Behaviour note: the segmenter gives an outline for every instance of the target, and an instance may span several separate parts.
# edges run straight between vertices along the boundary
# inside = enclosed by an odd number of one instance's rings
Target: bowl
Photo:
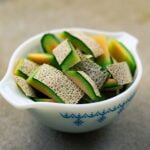
[[[141,61],[139,57],[137,52],[137,48],[138,40],[133,36],[125,32],[108,32],[88,29],[82,28],[69,28],[69,30],[81,31],[90,35],[104,34],[109,37],[113,37],[117,39],[126,45],[132,54],[135,59],[137,66],[136,72],[134,77],[134,81],[128,89],[122,93],[112,98],[102,101],[94,103],[84,104],[67,104],[44,102],[35,102],[28,98],[23,95],[17,87],[13,77],[13,70],[19,58],[26,57],[29,52],[42,52],[42,48],[40,42],[40,40],[44,33],[48,33],[49,32],[54,33],[58,33],[63,31],[67,29],[61,29],[51,30],[37,35],[32,37],[19,46],[14,52],[11,59],[9,63],[8,69],[6,74],[0,83],[0,92],[2,96],[6,99],[6,101],[16,108],[23,110],[27,110],[31,112],[31,114],[41,121],[43,123],[53,129],[65,132],[76,133],[86,132],[98,129],[106,125],[116,118],[122,111],[124,111],[133,98],[136,93],[142,74],[142,68]]]

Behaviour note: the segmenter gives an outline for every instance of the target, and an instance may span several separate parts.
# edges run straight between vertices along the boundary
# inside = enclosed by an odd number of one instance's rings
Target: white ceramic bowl
[[[15,82],[13,78],[13,70],[15,65],[19,58],[25,57],[29,52],[42,51],[40,40],[44,32],[29,39],[19,46],[14,52],[10,61],[8,69],[6,74],[0,83],[0,92],[5,99],[13,106],[19,109],[28,110],[36,117],[48,126],[52,128],[60,131],[76,133],[85,132],[91,131],[102,127],[110,122],[123,111],[132,99],[135,94],[142,75],[142,67],[141,62],[136,50],[137,45],[138,41],[136,38],[125,32],[107,32],[88,29],[78,28],[72,28],[69,30],[75,30],[84,32],[88,34],[104,34],[111,37],[114,37],[125,44],[129,49],[134,57],[137,65],[137,68],[133,84],[125,91],[119,95],[104,101],[88,104],[62,104],[58,103],[40,102],[35,102],[24,96],[17,87]],[[59,29],[56,30],[47,31],[53,33],[58,33],[66,29]]]

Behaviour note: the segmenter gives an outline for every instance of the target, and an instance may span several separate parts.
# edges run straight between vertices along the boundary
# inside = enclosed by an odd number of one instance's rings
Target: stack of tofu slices
[[[106,37],[105,35],[87,35],[83,33],[79,32],[65,31],[57,35],[55,35],[50,33],[44,34],[41,40],[41,44],[43,49],[43,53],[29,53],[26,58],[21,58],[18,62],[14,70],[14,77],[16,82],[18,86],[25,96],[26,96],[37,102],[50,102],[71,104],[86,103],[95,102],[105,100],[122,92],[132,83],[132,79],[136,69],[136,64],[134,59],[129,50],[121,43],[115,39]]]

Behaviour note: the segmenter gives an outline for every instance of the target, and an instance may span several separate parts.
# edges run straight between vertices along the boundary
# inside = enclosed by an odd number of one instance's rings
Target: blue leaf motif
[[[78,119],[73,122],[76,126],[80,126],[85,122],[83,120],[79,119]]]
[[[64,112],[66,113],[60,113],[60,116],[65,119],[69,119],[72,118],[73,120],[73,124],[78,127],[82,125],[86,122],[86,119],[94,119],[98,122],[101,123],[107,119],[108,115],[114,112],[120,113],[124,110],[126,105],[131,101],[134,96],[136,92],[134,92],[127,100],[120,104],[117,104],[119,105],[112,107],[114,108],[109,108],[106,110],[100,110],[102,111],[97,110],[94,114],[94,112],[88,113],[90,114],[86,113],[82,113],[84,114],[79,113],[75,114],[77,113],[70,113]]]

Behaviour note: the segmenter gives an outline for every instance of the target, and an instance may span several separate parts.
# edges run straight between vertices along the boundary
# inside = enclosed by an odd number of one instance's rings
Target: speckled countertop
[[[1,79],[6,71],[9,60],[15,48],[25,40],[34,35],[43,31],[55,28],[68,27],[83,27],[113,31],[126,31],[136,36],[140,41],[138,49],[140,55],[143,63],[144,71],[142,80],[137,94],[128,109],[121,114],[117,120],[106,127],[103,128],[94,132],[83,134],[76,134],[76,135],[57,132],[46,127],[41,124],[26,111],[21,111],[16,109],[11,106],[0,96],[0,150],[64,150],[109,150],[150,150],[150,91],[149,93],[150,85],[150,69],[149,65],[150,61],[150,0],[81,0],[83,1],[77,0],[72,1],[70,0],[37,0],[33,2],[32,0],[0,0],[0,77]]]

